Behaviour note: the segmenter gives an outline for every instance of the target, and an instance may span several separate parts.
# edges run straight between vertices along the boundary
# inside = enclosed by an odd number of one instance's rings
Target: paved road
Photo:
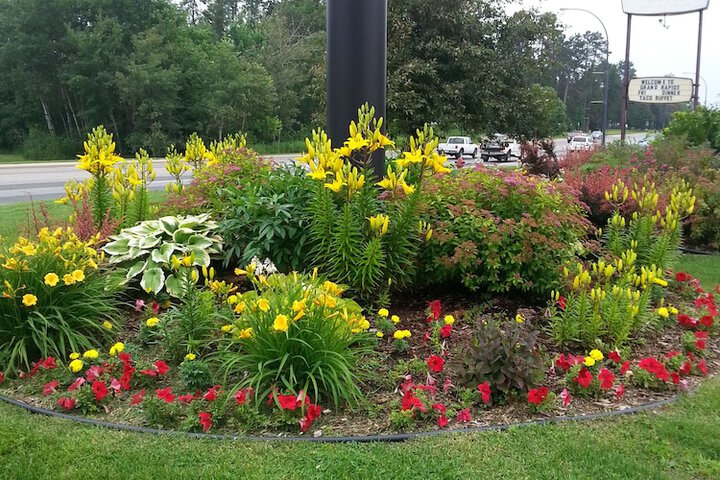
[[[85,180],[89,174],[76,168],[75,162],[54,162],[48,163],[13,164],[0,165],[0,204],[4,204],[27,201],[31,199],[36,200],[56,199],[64,196],[64,186],[66,182],[73,178],[79,181]],[[156,190],[162,190],[173,179],[166,170],[164,160],[156,160],[154,164],[157,176],[151,187]],[[487,165],[518,166],[517,161],[503,163],[474,161],[467,156],[464,161],[468,165],[483,163]],[[265,157],[280,163],[286,163],[292,161],[298,155],[289,155],[274,155]],[[559,156],[563,156],[567,149],[567,142],[565,138],[556,140],[556,151]],[[628,135],[628,140],[633,141],[642,138],[643,134]],[[608,142],[619,140],[619,136],[608,136]]]
[[[71,178],[81,182],[90,176],[87,172],[77,169],[75,162],[51,162],[46,163],[11,164],[0,165],[0,204],[4,204],[34,200],[56,199],[64,196],[64,186]],[[159,159],[153,162],[156,173],[156,179],[151,185],[152,190],[163,190],[167,184],[171,182],[172,178],[165,168],[165,160]],[[275,155],[266,157],[278,162],[288,162],[297,156],[294,155]]]

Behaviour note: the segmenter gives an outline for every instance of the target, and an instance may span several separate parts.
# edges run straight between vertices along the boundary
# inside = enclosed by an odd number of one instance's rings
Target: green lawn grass
[[[691,274],[695,277],[699,279],[701,283],[706,290],[714,289],[718,285],[720,285],[720,255],[699,255],[685,254],[681,256],[675,271],[685,271]]]
[[[73,161],[75,159],[63,159],[41,160],[30,160],[25,158],[20,154],[0,154],[0,164],[22,163],[45,162]]]
[[[224,478],[261,479],[414,479],[418,478],[461,479],[500,478],[511,479],[611,479],[618,478],[663,479],[720,478],[720,382],[716,378],[661,412],[599,421],[513,428],[508,431],[467,435],[455,434],[394,444],[324,444],[215,441],[111,431],[37,416],[4,404],[0,405],[0,477],[11,479],[46,479],[103,478],[142,479],[189,478],[218,479]]]
[[[0,205],[0,218],[2,218],[2,222],[0,222],[0,236],[10,241],[14,241],[18,236],[26,234],[32,230],[34,226],[33,213],[33,206],[39,220],[43,220],[40,207],[44,206],[50,218],[55,221],[60,221],[67,218],[72,210],[69,206],[56,204],[51,200],[46,201],[40,201],[32,203],[24,202]]]

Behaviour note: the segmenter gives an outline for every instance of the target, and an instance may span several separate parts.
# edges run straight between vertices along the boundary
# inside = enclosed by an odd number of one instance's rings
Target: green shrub
[[[354,404],[362,394],[357,385],[356,365],[360,358],[370,350],[366,331],[370,324],[361,314],[361,308],[353,301],[340,297],[342,288],[331,282],[323,282],[317,278],[294,273],[290,275],[276,274],[267,277],[254,275],[255,266],[246,269],[255,289],[242,295],[235,309],[239,314],[225,342],[219,347],[217,358],[227,379],[238,383],[232,390],[247,386],[252,387],[259,398],[265,398],[274,390],[296,394],[303,391],[318,401],[330,400],[336,405],[346,402]]]
[[[108,337],[112,327],[119,327],[117,304],[113,297],[113,290],[106,274],[97,268],[98,259],[93,239],[83,242],[70,229],[51,232],[44,227],[35,239],[20,238],[10,248],[0,245],[0,323],[0,366],[9,371],[29,367],[32,361],[49,356],[64,358],[71,352],[90,349],[97,341]]]
[[[307,258],[309,250],[308,222],[304,212],[311,200],[311,180],[306,177],[304,170],[298,168],[288,167],[270,171],[263,177],[258,178],[256,182],[226,187],[223,197],[226,205],[222,213],[223,219],[220,223],[219,232],[224,239],[226,247],[224,265],[239,262],[244,265],[250,263],[254,257],[272,259],[274,263],[281,271],[300,270],[308,266]]]
[[[64,136],[52,135],[45,131],[36,129],[31,129],[24,141],[22,151],[24,158],[31,160],[51,160],[74,159],[76,154],[81,148],[82,141],[77,138],[68,138]]]
[[[111,237],[111,242],[104,246],[103,250],[110,255],[109,263],[127,268],[125,284],[142,273],[140,285],[143,290],[157,294],[164,288],[172,297],[182,297],[192,276],[197,279],[198,274],[195,267],[208,267],[212,256],[222,254],[222,239],[216,235],[217,225],[208,214],[195,216],[179,217],[169,216],[143,222],[133,227],[122,230],[119,235]]]
[[[582,216],[582,208],[569,192],[560,185],[518,173],[477,169],[457,171],[429,183],[427,191],[428,217],[432,219],[433,236],[422,251],[419,277],[429,284],[461,283],[470,290],[496,293],[514,290],[537,293],[546,293],[561,283],[558,265],[574,258],[580,249],[590,223]]]
[[[720,109],[712,108],[699,107],[694,111],[675,112],[669,125],[664,131],[665,136],[685,137],[691,146],[700,146],[707,143],[717,152],[720,152]]]
[[[481,317],[469,320],[475,325],[475,334],[470,345],[461,352],[457,368],[461,384],[474,388],[480,383],[489,382],[492,391],[507,396],[514,392],[523,393],[537,385],[543,376],[542,359],[537,348],[538,331],[526,322],[520,324],[514,320]]]

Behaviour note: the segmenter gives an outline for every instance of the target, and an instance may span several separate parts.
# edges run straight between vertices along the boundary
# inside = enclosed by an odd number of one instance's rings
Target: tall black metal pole
[[[340,146],[348,136],[348,126],[351,120],[356,119],[358,108],[366,102],[373,106],[377,117],[385,117],[386,109],[387,39],[387,0],[327,0],[327,120],[328,134],[334,146]],[[372,166],[378,176],[384,172],[384,151],[380,150],[373,156]]]
[[[693,110],[697,110],[699,102],[700,73],[701,57],[702,34],[703,20],[703,10],[699,10],[699,15],[698,39],[697,48],[697,53],[695,75],[695,85],[693,103]]]
[[[627,13],[627,25],[626,44],[625,57],[623,81],[621,117],[620,119],[621,143],[625,145],[626,133],[626,128],[628,112],[628,101],[629,79],[629,60],[630,52],[631,30],[631,23],[632,15]]]

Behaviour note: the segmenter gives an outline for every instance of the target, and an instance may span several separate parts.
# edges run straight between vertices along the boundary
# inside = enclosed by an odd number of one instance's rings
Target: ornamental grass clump
[[[221,342],[216,357],[221,370],[230,383],[237,382],[233,390],[251,386],[259,398],[265,398],[272,392],[279,390],[297,395],[302,391],[318,399],[332,401],[336,406],[344,403],[355,404],[361,396],[357,383],[356,365],[360,358],[371,350],[368,332],[370,325],[363,315],[361,307],[353,301],[342,297],[344,288],[332,282],[323,280],[314,275],[255,274],[255,265],[237,272],[246,275],[254,289],[237,297],[234,310],[237,314],[235,322],[222,328],[226,338]]]
[[[44,227],[32,240],[21,236],[13,246],[0,246],[0,347],[0,365],[10,371],[30,367],[32,361],[40,357],[65,357],[69,351],[86,349],[96,342],[108,336],[110,329],[106,326],[116,323],[118,316],[117,304],[113,297],[113,287],[107,276],[99,267],[102,255],[95,250],[97,238],[81,241],[71,228],[52,231]]]

